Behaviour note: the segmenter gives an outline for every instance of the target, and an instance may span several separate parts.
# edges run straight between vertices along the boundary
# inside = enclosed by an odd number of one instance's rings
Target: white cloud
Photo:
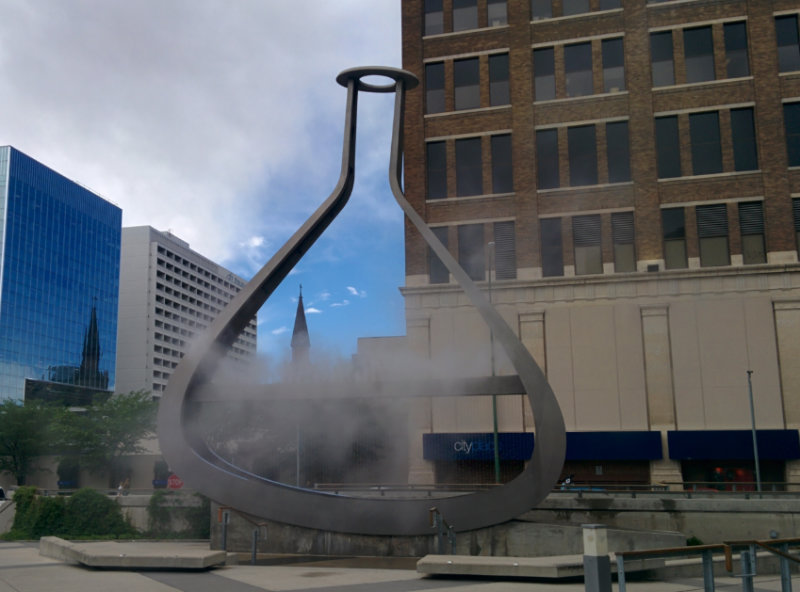
[[[330,307],[334,308],[347,306],[351,303],[348,299],[344,299],[340,302],[335,302],[330,304]]]
[[[367,294],[366,295],[366,291],[362,290],[358,290],[358,289],[352,286],[347,286],[347,291],[352,295],[357,296],[361,298],[365,298]]]
[[[289,331],[289,328],[285,326],[281,326],[281,327],[271,330],[271,334],[276,336],[279,335],[283,334]]]
[[[327,301],[331,298],[331,293],[327,291],[322,291],[324,292],[320,293],[319,298],[322,301]]]
[[[308,314],[322,314],[323,311],[319,309],[313,307],[309,307],[305,309],[305,313]]]
[[[264,236],[252,236],[244,242],[239,244],[241,246],[251,248],[257,248],[262,246],[265,242]]]

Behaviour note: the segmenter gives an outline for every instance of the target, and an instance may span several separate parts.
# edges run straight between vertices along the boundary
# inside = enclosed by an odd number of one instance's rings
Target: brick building
[[[407,197],[472,278],[491,291],[491,298],[546,372],[563,411],[568,432],[566,473],[584,481],[667,482],[690,481],[753,481],[754,469],[747,371],[751,371],[762,480],[800,482],[800,266],[797,261],[800,226],[800,8],[795,0],[402,0],[403,65],[423,82],[407,96],[405,176]],[[423,240],[410,229],[406,237],[406,305],[410,346],[434,360],[449,360],[457,373],[514,372],[500,354],[488,355],[489,333]],[[493,428],[489,399],[434,399],[418,404],[412,432],[412,480],[472,480],[488,478],[490,461],[467,456],[462,442],[484,438]],[[498,401],[499,430],[509,438],[530,438],[531,413],[522,397],[507,396]],[[519,470],[520,462],[500,448],[505,479]]]

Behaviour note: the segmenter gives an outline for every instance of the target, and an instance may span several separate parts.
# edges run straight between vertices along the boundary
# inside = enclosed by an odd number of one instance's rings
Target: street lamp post
[[[757,436],[755,416],[751,377],[753,373],[752,369],[747,371],[749,400],[751,420],[752,437],[757,489],[758,493],[762,491],[759,456],[757,441]]]
[[[498,426],[497,395],[493,394],[492,399],[493,433],[493,443],[494,461],[495,481],[498,485],[501,481],[499,447]],[[492,302],[492,276],[493,268],[495,243],[492,241],[488,243],[488,260],[489,264],[488,277],[488,292],[490,305]],[[494,340],[493,332],[490,328],[490,354],[491,376],[495,377],[495,363]]]

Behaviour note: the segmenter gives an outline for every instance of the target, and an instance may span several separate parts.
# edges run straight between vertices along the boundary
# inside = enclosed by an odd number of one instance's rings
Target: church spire
[[[292,353],[292,361],[294,364],[307,363],[309,358],[310,340],[305,315],[302,292],[302,285],[300,285],[298,304],[291,343]]]

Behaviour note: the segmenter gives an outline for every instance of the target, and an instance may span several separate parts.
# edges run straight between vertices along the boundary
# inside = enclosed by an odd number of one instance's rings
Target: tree
[[[23,404],[20,400],[6,399],[0,405],[0,471],[9,471],[15,478],[18,485],[24,485],[27,477],[34,469],[34,458],[49,451],[50,434],[49,429],[55,412],[53,408],[34,401]]]
[[[115,395],[103,402],[93,404],[81,413],[67,413],[61,416],[59,428],[61,450],[64,455],[79,455],[81,466],[95,473],[104,473],[109,476],[109,487],[114,487],[121,478],[123,470],[123,456],[145,452],[145,448],[140,444],[143,439],[154,434],[158,404],[147,391],[136,391],[126,394]]]

